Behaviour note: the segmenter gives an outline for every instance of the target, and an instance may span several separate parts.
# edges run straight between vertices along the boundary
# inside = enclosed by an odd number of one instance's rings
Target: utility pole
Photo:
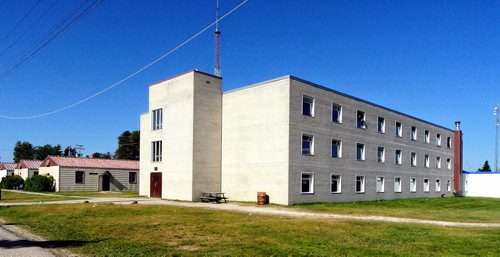
[[[500,123],[500,107],[498,104],[494,107],[494,110],[493,114],[495,117],[496,122],[495,123],[496,128],[494,129],[496,130],[495,133],[495,171],[498,172],[498,139]]]
[[[75,149],[77,153],[77,157],[81,157],[82,156],[81,152],[83,151],[81,150],[85,150],[84,145],[76,144]]]

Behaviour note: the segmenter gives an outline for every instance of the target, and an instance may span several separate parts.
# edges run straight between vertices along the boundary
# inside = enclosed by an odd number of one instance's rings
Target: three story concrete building
[[[454,170],[461,169],[461,156],[456,159],[454,151],[456,131],[374,104],[292,76],[283,77],[223,93],[221,88],[222,78],[197,71],[192,71],[150,86],[149,112],[141,115],[141,129],[140,194],[152,197],[196,201],[204,191],[224,191],[232,200],[255,201],[257,192],[266,192],[270,197],[270,202],[284,205],[305,202],[322,202],[353,201],[418,197],[438,197],[450,194],[459,187],[459,180],[454,182]]]

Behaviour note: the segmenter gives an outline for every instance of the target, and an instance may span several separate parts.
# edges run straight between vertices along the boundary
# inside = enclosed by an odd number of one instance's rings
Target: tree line
[[[14,162],[18,163],[21,159],[36,160],[43,160],[48,156],[59,156],[82,157],[82,155],[78,153],[76,148],[71,147],[67,147],[63,150],[60,144],[55,145],[47,144],[40,146],[35,146],[27,141],[17,141],[14,147],[13,155],[14,157]],[[116,159],[139,160],[140,130],[131,131],[126,130],[118,138],[118,146],[113,156],[110,152],[104,153],[96,152],[85,157],[112,159]]]

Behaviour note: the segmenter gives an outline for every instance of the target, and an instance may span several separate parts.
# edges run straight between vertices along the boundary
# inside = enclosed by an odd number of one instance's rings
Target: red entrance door
[[[150,197],[155,198],[161,198],[162,194],[162,173],[160,172],[153,172],[155,173],[151,173],[150,184]]]

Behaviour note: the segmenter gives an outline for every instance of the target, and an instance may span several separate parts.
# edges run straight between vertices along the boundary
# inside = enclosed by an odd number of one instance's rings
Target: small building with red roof
[[[138,191],[139,187],[139,161],[106,159],[56,156],[49,156],[40,164],[40,175],[51,175],[55,181],[55,188],[56,192],[84,191]]]
[[[35,160],[20,160],[15,167],[14,172],[15,175],[19,175],[20,176],[25,180],[28,178],[39,174],[39,168],[42,162],[43,161]]]
[[[14,170],[16,165],[15,163],[0,163],[0,180],[4,177],[8,176],[12,176],[14,174]]]

